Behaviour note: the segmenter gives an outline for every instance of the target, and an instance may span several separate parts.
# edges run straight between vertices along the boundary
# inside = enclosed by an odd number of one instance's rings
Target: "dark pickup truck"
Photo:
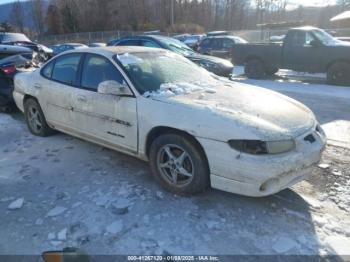
[[[290,69],[295,71],[315,73],[327,73],[327,82],[331,84],[340,85],[350,85],[350,43],[339,40],[333,37],[323,30],[312,27],[291,28],[286,35],[282,43],[260,44],[236,44],[232,51],[234,64],[245,66],[245,73],[247,77],[252,78],[259,79],[269,75],[273,75],[280,69]]]

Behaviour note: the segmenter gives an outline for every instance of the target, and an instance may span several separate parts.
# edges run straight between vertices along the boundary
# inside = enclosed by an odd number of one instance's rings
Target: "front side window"
[[[309,45],[309,44],[313,38],[309,33],[302,31],[294,31],[292,35],[290,39],[291,39],[291,44],[294,46],[302,46]]]
[[[146,40],[142,40],[142,46],[154,48],[160,48],[160,46],[156,43],[152,41]]]
[[[52,61],[46,65],[45,66],[42,70],[42,75],[47,78],[51,78],[54,64],[54,61]]]
[[[85,58],[84,63],[81,82],[81,86],[86,89],[93,91],[97,91],[99,84],[105,81],[112,80],[116,81],[122,84],[123,82],[123,77],[116,67],[106,58],[96,55],[88,54]]]
[[[76,85],[77,75],[80,60],[81,56],[80,54],[69,54],[57,58],[53,69],[52,75],[52,79],[69,85]]]

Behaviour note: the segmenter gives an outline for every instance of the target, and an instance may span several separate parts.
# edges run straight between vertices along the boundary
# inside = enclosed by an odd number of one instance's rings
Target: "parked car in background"
[[[20,46],[16,46],[0,44],[0,59],[16,55],[20,55],[19,54],[29,59],[32,59],[34,55],[34,51],[32,49],[25,47]]]
[[[197,51],[197,49],[201,40],[206,36],[204,35],[198,34],[196,35],[192,35],[186,38],[184,41],[185,44],[194,50]]]
[[[229,34],[227,31],[211,31],[213,32],[209,32],[205,35],[207,35],[207,37],[220,36],[230,35]]]
[[[280,69],[289,69],[302,72],[319,73],[327,73],[327,81],[329,84],[342,85],[350,85],[350,43],[338,40],[323,30],[313,27],[294,28],[289,30],[282,44],[238,44],[233,47],[233,60],[235,64],[243,64],[245,67],[245,74],[250,78],[259,78],[276,73]]]
[[[91,43],[87,46],[90,47],[105,47],[106,45],[106,43]]]
[[[194,62],[200,65],[206,69],[220,76],[228,77],[232,74],[233,68],[233,64],[227,60],[211,56],[202,55],[194,51],[186,45],[180,41],[173,38],[158,35],[154,36],[147,36],[141,35],[137,36],[122,38],[115,42],[115,46],[140,46],[158,48],[167,49],[182,55]]]
[[[254,86],[244,85],[216,77],[212,74],[180,55],[163,49],[136,47],[106,47],[76,50],[65,53],[54,58],[39,70],[16,75],[14,96],[16,104],[24,113],[29,130],[36,136],[47,136],[55,129],[121,152],[149,161],[153,176],[164,188],[172,192],[185,194],[201,192],[211,186],[221,190],[249,196],[263,196],[273,194],[302,180],[310,174],[320,158],[325,145],[326,137],[312,112],[304,105],[278,93]]]
[[[35,66],[33,63],[31,56],[27,56],[27,53],[20,53],[13,55],[0,59],[0,109],[12,109],[14,105],[13,94],[12,96],[14,86],[13,85],[13,79],[16,73],[23,69]]]
[[[36,59],[40,62],[44,62],[51,58],[53,55],[53,50],[43,45],[36,43],[35,43],[29,39],[26,35],[19,33],[10,33],[4,32],[6,33],[0,33],[0,44],[3,45],[9,45],[28,48],[32,50],[38,54]]]
[[[190,34],[179,34],[181,35],[176,35],[172,37],[182,42],[184,42],[187,38],[191,36]]]
[[[49,46],[52,48],[54,56],[55,56],[63,52],[70,50],[84,48],[88,48],[88,46],[84,44],[76,43],[63,43],[65,44],[60,44]]]
[[[234,36],[216,36],[214,37],[208,37],[203,39],[200,43],[198,47],[198,52],[203,53],[201,54],[211,55],[227,59],[231,59],[232,57],[232,49],[235,44],[242,44],[247,43],[247,41],[240,37]]]

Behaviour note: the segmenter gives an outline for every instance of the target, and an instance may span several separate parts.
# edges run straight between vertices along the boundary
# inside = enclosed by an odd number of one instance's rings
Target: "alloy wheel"
[[[35,133],[40,133],[41,129],[42,131],[43,124],[41,119],[40,114],[37,108],[33,106],[30,106],[28,110],[28,118],[29,124],[32,129]]]
[[[169,144],[164,146],[158,151],[157,160],[157,165],[160,172],[163,178],[169,183],[175,186],[179,187],[188,185],[193,180],[194,174],[194,165],[191,156],[183,148],[177,145]]]

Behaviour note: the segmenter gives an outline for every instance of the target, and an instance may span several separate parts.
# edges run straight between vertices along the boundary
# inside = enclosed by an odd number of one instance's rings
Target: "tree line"
[[[36,32],[40,35],[60,34],[82,32],[107,31],[117,30],[130,31],[147,31],[158,30],[177,33],[188,32],[199,33],[212,30],[229,30],[256,29],[258,24],[288,21],[300,21],[305,20],[310,24],[317,25],[321,22],[327,21],[328,17],[342,9],[350,7],[350,0],[340,0],[336,10],[328,13],[326,7],[317,13],[310,15],[309,10],[304,11],[303,5],[292,11],[288,9],[288,0],[30,0],[31,16]],[[19,31],[25,30],[22,2],[18,0],[13,3],[11,18],[13,26]]]

